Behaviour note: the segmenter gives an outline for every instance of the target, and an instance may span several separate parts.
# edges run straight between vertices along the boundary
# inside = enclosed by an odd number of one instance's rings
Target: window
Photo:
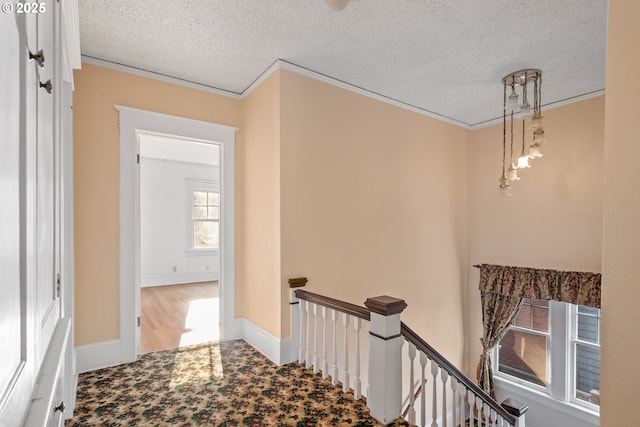
[[[549,335],[549,301],[525,299],[520,309],[513,324],[501,342],[499,348],[499,371],[532,383],[545,388],[548,382],[547,368]]]
[[[576,320],[572,338],[572,347],[575,363],[575,389],[574,398],[597,405],[599,405],[600,375],[600,310],[596,308],[581,306],[577,306],[575,313]]]
[[[219,231],[220,209],[220,201],[218,185],[214,181],[198,180],[187,180],[187,253],[194,255],[208,253],[219,249]]]
[[[199,191],[195,190],[192,197],[193,203],[192,215],[193,225],[193,249],[217,249],[219,237],[219,192]]]
[[[507,379],[523,387],[544,392],[553,398],[564,402],[576,404],[597,411],[599,403],[600,351],[600,309],[552,301],[525,299],[521,308],[505,336],[494,350],[494,358],[496,377]]]

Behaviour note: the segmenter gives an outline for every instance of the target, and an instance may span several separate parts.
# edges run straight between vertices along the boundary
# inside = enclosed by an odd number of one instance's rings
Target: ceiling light
[[[325,0],[326,4],[333,10],[336,11],[340,11],[344,9],[349,1],[350,0]]]
[[[511,73],[502,79],[503,87],[503,155],[502,172],[499,182],[500,194],[504,196],[511,195],[511,187],[509,181],[519,180],[517,170],[531,167],[528,160],[542,157],[541,144],[546,141],[542,123],[541,104],[541,69],[526,69]],[[521,152],[517,160],[517,165],[514,165],[513,158],[514,120],[522,120],[522,145]],[[526,144],[525,121],[531,116],[529,129],[533,130],[533,140],[530,144]],[[507,140],[507,128],[509,128],[510,140],[510,158],[509,167],[507,168],[506,144]],[[529,102],[529,89],[533,85],[533,106]],[[511,88],[511,93],[507,99],[507,88]],[[521,98],[522,103],[518,104]],[[509,126],[506,125],[509,120]]]

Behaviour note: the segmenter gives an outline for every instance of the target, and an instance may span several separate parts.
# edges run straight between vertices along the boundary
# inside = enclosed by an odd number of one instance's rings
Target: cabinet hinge
[[[140,154],[137,154],[137,159],[136,157],[137,164],[140,164]]]
[[[139,317],[137,317],[137,326],[140,327],[141,325],[141,318]]]

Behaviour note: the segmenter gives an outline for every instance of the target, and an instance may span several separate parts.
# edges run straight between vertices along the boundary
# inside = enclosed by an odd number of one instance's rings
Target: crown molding
[[[553,102],[547,104],[543,104],[544,110],[550,110],[593,98],[605,95],[605,89],[599,90]],[[491,126],[502,123],[504,117],[496,117],[496,118],[474,124],[469,126],[469,130],[475,130]]]
[[[281,59],[277,60],[271,65],[245,89],[240,93],[233,92],[194,82],[126,65],[89,56],[82,55],[82,62],[106,68],[154,79],[236,99],[243,99],[251,93],[278,70],[285,70],[315,80],[373,99],[428,117],[470,130],[475,130],[502,123],[503,118],[499,117],[474,124],[465,123],[379,94]],[[542,105],[547,110],[556,108],[604,95],[605,89],[595,91]]]
[[[130,66],[82,54],[81,58],[83,63],[99,66],[105,68],[123,72],[161,81],[194,89],[235,99],[242,99],[243,95],[233,92],[191,81]]]

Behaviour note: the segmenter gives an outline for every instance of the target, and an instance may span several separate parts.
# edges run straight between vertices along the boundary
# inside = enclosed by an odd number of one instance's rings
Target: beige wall
[[[75,296],[75,344],[82,345],[119,338],[119,119],[114,104],[122,105],[184,117],[239,127],[241,123],[240,101],[225,97],[83,63],[82,70],[75,71],[74,114],[74,174]]]
[[[469,309],[467,313],[468,373],[474,379],[476,365],[482,350],[479,340],[482,335],[482,317],[478,287],[479,271],[470,265],[489,263],[569,270],[600,272],[602,259],[602,193],[604,126],[604,96],[543,112],[545,129],[548,141],[543,148],[544,157],[532,161],[532,168],[520,172],[521,180],[513,183],[513,197],[499,197],[498,185],[502,164],[502,124],[478,130],[473,133],[470,196],[470,222]],[[521,149],[521,145],[515,144],[516,158]]]
[[[240,132],[242,143],[237,144],[236,152],[236,316],[245,317],[275,336],[279,338],[281,325],[280,311],[280,273],[281,269],[280,234],[280,72],[276,72],[243,100],[244,125]]]
[[[281,91],[281,192],[283,337],[289,335],[287,278],[305,276],[309,278],[308,290],[359,304],[369,297],[384,294],[406,299],[409,305],[402,318],[456,364],[460,364],[463,356],[463,294],[466,287],[467,257],[468,165],[471,135],[470,131],[289,72],[282,72]]]
[[[640,140],[638,131],[640,84],[637,78],[628,78],[638,74],[640,67],[640,2],[629,0],[609,0],[609,11],[606,82],[607,94],[605,113],[604,208],[603,294],[602,317],[603,339],[601,366],[601,427],[636,425],[640,419],[640,406],[638,402],[640,387],[640,366],[638,362],[640,343],[638,328],[640,320],[640,171],[637,164],[640,157]]]

